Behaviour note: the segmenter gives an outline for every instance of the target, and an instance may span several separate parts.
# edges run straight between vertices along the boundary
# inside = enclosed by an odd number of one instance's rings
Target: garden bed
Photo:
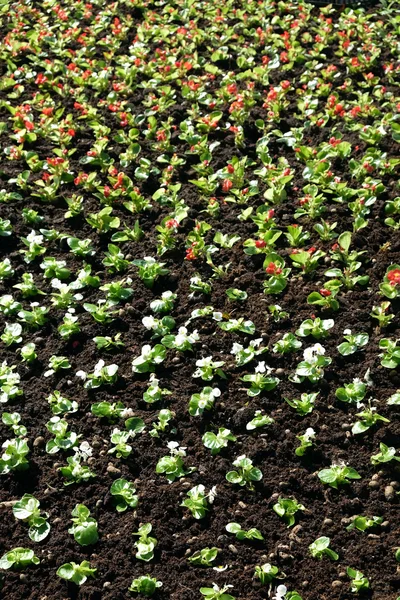
[[[339,9],[286,2],[224,2],[220,9],[212,3],[175,0],[167,3],[94,0],[89,3],[11,3],[0,6],[2,28],[0,100],[0,260],[1,444],[8,439],[1,462],[0,574],[3,597],[8,600],[115,600],[140,597],[157,582],[153,598],[177,600],[255,600],[261,598],[283,600],[400,600],[399,506],[400,470],[400,347],[396,347],[399,325],[400,265],[398,14],[391,8]],[[15,547],[29,550],[25,563],[13,564]],[[70,564],[84,561],[91,570],[72,572]],[[149,538],[133,535],[146,523]]]

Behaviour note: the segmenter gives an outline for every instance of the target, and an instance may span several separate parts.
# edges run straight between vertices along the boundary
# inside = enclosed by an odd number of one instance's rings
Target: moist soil
[[[269,348],[286,332],[293,331],[314,312],[305,299],[323,281],[329,258],[310,278],[294,277],[276,301],[290,316],[277,323],[267,317],[267,307],[276,300],[263,294],[262,258],[245,256],[241,243],[219,256],[232,264],[226,280],[214,279],[211,297],[190,296],[189,280],[197,272],[207,278],[212,274],[205,262],[185,262],[185,238],[197,219],[206,220],[215,230],[239,234],[244,240],[255,235],[256,227],[251,221],[238,221],[238,206],[222,202],[219,219],[201,213],[205,205],[191,181],[195,174],[189,161],[177,169],[174,181],[183,184],[180,193],[191,210],[180,227],[176,248],[162,257],[171,272],[148,290],[132,265],[126,274],[133,279],[134,295],[111,325],[99,325],[78,305],[81,333],[64,343],[56,331],[63,313],[52,308],[45,326],[32,335],[39,360],[31,367],[17,361],[24,395],[12,405],[28,429],[30,470],[1,477],[1,501],[17,500],[25,493],[33,494],[48,514],[52,532],[41,544],[30,543],[26,524],[14,519],[9,505],[1,505],[0,554],[15,546],[33,547],[41,562],[39,566],[4,574],[2,596],[7,600],[120,600],[132,597],[128,590],[133,578],[148,573],[164,583],[154,597],[164,600],[199,600],[199,588],[215,581],[232,584],[235,598],[250,600],[270,597],[268,588],[254,579],[254,566],[270,562],[286,575],[285,586],[298,591],[305,600],[351,600],[346,566],[357,568],[367,575],[373,589],[362,596],[376,600],[393,600],[400,592],[400,577],[392,551],[400,544],[398,497],[385,495],[387,485],[399,490],[400,473],[395,464],[378,471],[369,462],[381,443],[400,447],[399,407],[386,407],[386,399],[400,388],[399,374],[381,367],[377,349],[381,334],[369,316],[387,265],[400,262],[400,239],[397,232],[384,226],[384,200],[397,196],[394,176],[383,177],[386,191],[377,201],[367,232],[353,235],[354,249],[367,251],[369,259],[363,272],[370,277],[369,289],[341,293],[332,334],[322,343],[333,362],[326,370],[314,412],[300,418],[284,400],[310,390],[310,385],[294,385],[287,378],[298,362],[299,355],[264,354],[267,365],[279,370],[280,383],[276,389],[250,400],[240,377],[255,370],[253,364],[235,369],[230,352],[233,341],[250,342],[250,337],[222,332],[215,321],[200,318],[192,322],[202,338],[191,353],[169,352],[166,360],[156,371],[161,385],[173,393],[155,406],[142,402],[149,377],[132,375],[131,363],[151,337],[140,321],[150,313],[149,303],[167,289],[179,295],[172,313],[178,327],[185,324],[193,310],[210,304],[217,311],[253,320],[257,334]],[[10,219],[15,232],[11,238],[0,238],[0,255],[10,258],[16,274],[0,285],[0,293],[17,293],[12,288],[29,269],[40,289],[44,282],[39,259],[26,266],[20,251],[31,228],[22,221],[20,211],[28,205],[44,216],[43,226],[92,240],[97,254],[87,260],[104,284],[115,279],[101,264],[110,236],[96,234],[84,218],[64,219],[66,205],[63,199],[75,191],[73,183],[63,186],[60,200],[49,206],[27,196],[11,205],[0,205],[0,217]],[[54,390],[79,403],[79,410],[68,418],[72,428],[94,447],[90,465],[97,477],[88,483],[65,487],[58,468],[65,463],[65,454],[47,455],[44,445],[51,437],[45,426],[51,415],[46,397]],[[113,425],[90,414],[92,403],[119,400],[150,425],[162,407],[174,410],[176,434],[161,434],[159,440],[143,434],[134,439],[132,455],[123,461],[108,454]],[[365,374],[368,368],[374,384],[372,392],[389,424],[380,424],[358,437],[350,433],[354,412],[335,398],[335,389]],[[190,417],[187,409],[191,394],[199,391],[199,381],[192,378],[196,360],[211,355],[226,362],[227,379],[216,382],[222,393],[213,410],[202,418]],[[257,159],[255,144],[262,134],[253,124],[266,113],[259,105],[253,108],[245,128],[245,148],[235,148],[233,135],[226,129],[210,133],[209,140],[220,142],[211,159],[214,169],[224,167],[234,155]],[[131,260],[154,255],[157,242],[155,227],[169,212],[154,201],[152,209],[138,216],[146,237],[139,243],[121,243],[121,249]],[[154,469],[171,438],[187,448],[186,466],[196,466],[196,472],[171,484]],[[292,149],[271,143],[274,157],[285,156],[297,174],[286,203],[275,208],[275,217],[281,229],[291,223],[305,184]],[[98,522],[100,538],[95,547],[81,548],[69,533],[71,511],[78,502],[87,505]],[[88,392],[73,374],[80,369],[91,372],[99,358],[119,364],[119,384]],[[264,474],[253,492],[230,484],[224,478],[238,454],[247,454]],[[198,484],[217,487],[217,497],[206,518],[197,521],[180,505],[190,488]],[[341,460],[356,468],[363,477],[338,491],[323,486],[317,476],[319,470]],[[79,588],[61,581],[54,573],[62,563],[86,560],[97,568],[97,577]],[[109,490],[117,476],[133,481],[140,499],[137,509],[117,514]],[[158,545],[151,563],[136,560],[133,534],[143,522],[151,522]],[[336,350],[345,329],[367,332],[371,338],[366,351],[342,358]],[[229,427],[238,441],[213,457],[200,440],[206,430]],[[296,515],[296,528],[288,528],[271,508],[278,497],[295,497],[307,510]],[[216,563],[228,567],[222,573],[190,565],[186,559],[196,550],[215,546],[220,549]],[[77,151],[70,160],[74,174],[82,170],[79,160],[93,144],[93,132],[83,123],[74,143]],[[338,563],[309,557],[308,545],[325,534],[340,557]],[[92,340],[96,335],[113,335],[121,332],[127,348],[105,356],[97,351]],[[365,533],[345,530],[352,517],[359,514],[383,516],[384,525]],[[352,215],[341,205],[328,203],[325,220],[338,222],[337,232],[352,230]],[[177,103],[163,114],[163,121],[170,117],[177,125],[189,115],[190,104],[182,97],[179,84],[174,84]],[[265,541],[239,541],[224,528],[234,520],[245,528],[258,527]],[[46,255],[65,260],[74,274],[83,266],[62,243],[50,242]],[[72,365],[70,373],[43,378],[51,355],[67,355]],[[10,179],[25,168],[23,161],[6,161],[1,167],[1,187],[17,191]],[[318,441],[302,459],[295,456],[298,435],[313,426]],[[258,408],[275,419],[272,425],[249,433],[245,427]],[[246,301],[233,305],[224,292],[231,286],[247,291]],[[313,146],[330,138],[329,128],[311,128],[309,136]],[[143,89],[138,89],[129,99],[132,113],[143,113]],[[131,228],[137,217],[116,204],[113,213]],[[320,249],[329,252],[331,243],[320,242],[311,222],[304,219],[302,223]],[[399,301],[392,302],[392,311],[396,316],[386,333],[394,338],[399,327]],[[160,187],[155,177],[139,184],[142,193],[149,197]],[[278,125],[283,132],[301,124],[294,111]],[[51,154],[53,145],[40,141],[31,145],[42,159]],[[84,216],[99,209],[99,203],[86,191]],[[183,157],[189,146],[176,136],[171,141],[175,152]],[[1,345],[0,358],[14,365],[17,353]],[[350,181],[346,161],[337,162],[334,174]],[[95,303],[104,293],[86,288],[83,301]],[[146,141],[141,139],[142,155],[154,161],[157,155]],[[113,130],[120,127],[101,106],[98,114]],[[131,39],[143,11],[132,9],[133,23],[127,39]],[[364,148],[357,136],[343,128],[343,138]],[[273,72],[272,84],[288,78],[288,73]],[[292,69],[288,79],[297,81],[304,68]],[[249,201],[255,208],[263,203],[262,193]],[[111,154],[118,168],[119,145],[114,145]],[[1,440],[9,438],[8,427],[0,425]],[[382,149],[396,157],[397,148],[389,144]],[[65,100],[66,113],[72,110],[73,99]],[[121,44],[115,52],[123,55],[127,48]],[[290,252],[278,243],[282,257]],[[26,99],[37,89],[24,89]],[[237,70],[235,60],[225,68]],[[226,105],[223,120],[230,120]]]

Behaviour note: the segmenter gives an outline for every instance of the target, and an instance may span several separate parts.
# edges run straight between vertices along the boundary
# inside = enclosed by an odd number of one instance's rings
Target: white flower
[[[82,458],[86,461],[91,455],[92,457],[93,450],[89,443],[87,441],[83,441],[80,445],[79,448],[80,454]]]
[[[216,398],[221,396],[221,392],[219,388],[213,388],[211,392],[210,391],[210,395]]]
[[[151,330],[149,329],[153,329],[156,327],[157,323],[156,319],[152,316],[146,316],[148,317],[143,317],[142,322],[142,323],[146,329]]]
[[[273,598],[272,600],[284,600],[285,596],[286,596],[287,590],[286,586],[280,584],[276,590],[276,594]]]
[[[146,345],[142,347],[141,355],[144,360],[146,360],[150,357],[152,348],[151,347],[150,345]]]
[[[306,441],[308,441],[315,438],[315,431],[313,428],[309,427],[305,432],[304,437]]]
[[[216,493],[217,486],[213,486],[210,491],[208,497],[210,505],[211,504],[213,504],[214,500],[217,495],[217,491]]]
[[[253,340],[250,342],[250,346],[254,348],[258,348],[262,342],[262,338],[258,338],[258,339]]]
[[[235,354],[237,354],[243,350],[243,346],[240,344],[235,342],[232,347],[231,354],[237,355]]]
[[[84,382],[87,378],[87,373],[85,371],[81,370],[77,372],[76,372],[75,376],[83,380]]]
[[[309,363],[311,362],[315,362],[318,355],[323,355],[325,354],[325,350],[321,344],[317,343],[315,345],[305,349],[303,354],[304,358],[305,361]]]
[[[351,331],[350,329],[346,329],[343,331],[343,335],[351,335]]]
[[[100,359],[94,368],[94,376],[100,376],[102,370],[105,365],[105,361],[101,359]]]
[[[255,368],[255,373],[267,373],[268,376],[274,369],[265,364],[265,361],[260,361],[256,367]]]

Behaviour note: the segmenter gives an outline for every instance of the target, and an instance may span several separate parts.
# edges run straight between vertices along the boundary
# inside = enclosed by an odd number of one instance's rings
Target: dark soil
[[[64,312],[51,309],[47,324],[28,338],[35,342],[39,360],[31,367],[22,363],[14,348],[0,347],[1,360],[18,366],[24,395],[11,405],[28,429],[30,470],[2,477],[1,501],[8,502],[30,492],[39,500],[52,526],[49,537],[37,545],[28,540],[27,525],[14,519],[10,507],[1,505],[0,554],[18,546],[34,548],[42,563],[23,572],[6,572],[1,595],[6,600],[120,600],[132,597],[128,590],[133,578],[148,573],[164,583],[155,597],[161,600],[199,600],[199,588],[213,582],[233,584],[232,594],[239,600],[270,598],[269,591],[254,579],[254,567],[270,561],[286,574],[285,585],[300,592],[304,600],[350,600],[349,581],[344,574],[348,566],[362,570],[371,581],[371,589],[362,598],[393,600],[400,594],[400,577],[393,550],[400,545],[399,496],[387,498],[386,486],[400,490],[400,467],[392,463],[378,471],[369,461],[381,442],[400,447],[399,407],[388,407],[385,400],[400,387],[400,375],[380,366],[378,343],[383,336],[370,316],[371,308],[380,301],[377,290],[389,263],[400,263],[400,234],[384,225],[383,201],[397,196],[397,175],[382,178],[386,189],[371,211],[368,228],[353,236],[354,249],[368,251],[364,272],[371,278],[367,291],[360,288],[340,295],[340,311],[332,315],[336,322],[330,336],[322,342],[333,362],[326,370],[314,411],[305,417],[298,416],[284,400],[312,390],[310,384],[296,385],[287,379],[301,358],[301,352],[280,357],[270,351],[261,358],[280,372],[278,388],[250,400],[240,377],[254,370],[255,362],[237,370],[230,355],[233,341],[250,342],[249,336],[221,332],[214,320],[198,319],[189,326],[198,329],[201,339],[192,353],[169,352],[167,360],[157,369],[157,378],[172,394],[156,405],[146,405],[142,399],[149,377],[132,375],[131,363],[151,337],[140,321],[150,313],[149,303],[167,289],[179,294],[172,314],[178,326],[184,325],[193,310],[210,304],[216,310],[253,320],[257,334],[271,348],[284,332],[295,331],[304,319],[320,312],[305,302],[309,293],[320,288],[329,259],[310,277],[293,277],[280,297],[264,296],[262,284],[265,278],[261,257],[247,257],[241,243],[220,253],[219,262],[232,262],[227,279],[214,279],[211,297],[190,296],[189,280],[197,272],[207,279],[212,273],[204,261],[185,262],[185,239],[199,218],[213,226],[208,244],[217,230],[241,235],[242,241],[254,235],[256,228],[252,221],[238,221],[240,206],[221,202],[221,214],[217,219],[201,212],[206,205],[190,180],[196,177],[187,155],[187,164],[176,169],[174,181],[183,183],[179,193],[191,210],[180,227],[176,249],[162,257],[171,272],[148,290],[132,265],[126,274],[133,279],[134,296],[111,325],[97,325],[81,306],[76,307],[82,333],[63,343],[57,331]],[[110,235],[97,235],[84,218],[64,219],[66,198],[76,191],[73,183],[64,185],[56,204],[45,204],[17,189],[10,179],[26,168],[24,161],[2,161],[0,187],[23,194],[23,200],[0,206],[0,216],[13,222],[14,236],[0,239],[1,256],[10,258],[16,275],[0,284],[0,294],[11,293],[28,309],[29,303],[12,288],[29,269],[39,288],[46,286],[38,258],[27,266],[20,251],[32,227],[22,222],[21,209],[29,205],[45,217],[41,227],[93,240],[96,256],[87,260],[105,283],[117,278],[106,271],[102,263]],[[36,438],[52,439],[45,426],[52,415],[46,398],[55,389],[79,404],[79,411],[67,417],[73,429],[94,447],[90,465],[97,477],[89,483],[64,487],[58,467],[65,464],[65,454],[49,455]],[[163,407],[175,411],[176,436],[166,433],[156,440],[145,432],[134,439],[132,455],[124,461],[108,454],[113,426],[91,415],[91,403],[120,400],[149,425]],[[335,399],[335,389],[357,377],[363,378],[368,368],[374,384],[371,397],[378,399],[379,413],[390,419],[389,425],[378,425],[362,436],[353,436],[350,431],[356,410]],[[211,355],[226,362],[227,379],[214,382],[223,391],[213,410],[202,418],[188,416],[189,397],[204,385],[192,377],[197,359]],[[242,149],[235,147],[233,135],[224,127],[210,134],[208,140],[221,142],[212,155],[213,169],[223,168],[234,155],[258,160],[254,145],[262,135],[253,122],[266,114],[261,101],[251,112]],[[121,249],[131,260],[155,255],[156,227],[168,213],[168,208],[154,201],[152,210],[134,216],[117,203],[113,213],[131,228],[138,217],[146,237],[139,243],[123,243]],[[271,155],[287,157],[296,174],[287,202],[275,208],[275,219],[282,230],[292,222],[305,181],[293,150],[271,141]],[[154,470],[158,460],[167,453],[166,445],[172,438],[188,449],[185,465],[197,467],[194,473],[171,484]],[[81,548],[68,532],[72,510],[77,503],[84,503],[98,521],[100,538],[95,547]],[[80,368],[91,373],[99,358],[119,364],[119,385],[88,392],[74,375]],[[229,484],[224,477],[239,454],[246,454],[263,473],[263,480],[251,491]],[[217,498],[206,518],[197,521],[180,505],[191,486],[217,487]],[[341,460],[360,471],[361,479],[337,491],[323,486],[317,476],[319,470]],[[79,588],[61,581],[55,574],[60,564],[88,559],[97,569],[97,577]],[[138,508],[118,515],[108,489],[117,476],[133,481],[139,495]],[[133,532],[148,521],[158,542],[154,560],[146,564],[136,559]],[[201,442],[203,433],[222,426],[230,428],[238,440],[214,458]],[[367,350],[345,358],[336,352],[345,329],[369,332],[370,340]],[[307,508],[296,515],[297,528],[289,528],[271,509],[278,496],[294,497]],[[186,558],[195,551],[213,545],[220,549],[216,564],[229,567],[221,573],[189,564]],[[94,144],[93,131],[82,121],[70,165],[75,177],[82,169],[79,160]],[[307,546],[323,534],[331,538],[331,548],[340,554],[339,562],[311,558]],[[173,82],[176,103],[160,117],[178,124],[189,116],[190,102],[181,96],[180,84]],[[112,335],[121,332],[127,348],[107,356],[97,351],[92,339],[97,335]],[[324,219],[337,222],[338,233],[352,229],[352,216],[345,206],[329,201]],[[258,527],[265,542],[240,542],[224,529],[230,521],[237,521],[245,528]],[[345,530],[353,515],[383,516],[384,525],[364,533]],[[73,257],[62,242],[46,243],[47,255],[64,260],[75,274],[82,266],[82,260]],[[296,437],[312,426],[317,434],[316,445],[304,458],[295,457]],[[67,355],[73,369],[50,378],[42,377],[51,355]],[[124,7],[124,15],[132,14],[132,25],[115,56],[126,55],[143,10]],[[275,419],[272,426],[251,432],[245,428],[259,408]],[[119,129],[117,119],[98,103],[97,91],[89,101],[98,108],[98,117],[112,129],[109,138]],[[128,103],[133,114],[143,114],[143,101],[149,91],[146,87],[132,90]],[[276,303],[291,315],[277,324],[267,317],[267,306]],[[232,304],[224,293],[229,286],[246,290],[248,297],[244,303]],[[310,242],[328,253],[332,242],[322,243],[313,229],[314,222],[303,218],[302,223],[311,233]],[[271,83],[286,79],[298,81],[305,67],[297,67],[288,72],[274,72]],[[330,127],[308,130],[312,146],[330,139]],[[99,210],[99,203],[89,191],[82,190],[85,200],[84,216]],[[391,303],[396,317],[384,335],[395,338],[400,326],[399,302]],[[42,139],[32,146],[42,159],[50,155],[55,144]],[[284,131],[302,124],[293,110],[278,125]],[[149,199],[160,185],[156,177],[138,185]],[[142,156],[154,161],[160,153],[141,137]],[[351,178],[345,161],[337,162],[334,173],[345,181]],[[176,153],[183,157],[189,146],[176,136],[170,140]],[[105,294],[85,287],[84,302],[95,302]],[[343,128],[343,138],[365,150],[357,135]],[[36,91],[35,85],[12,103],[19,106]],[[10,438],[9,428],[0,423],[0,440]],[[381,148],[391,156],[398,156],[397,144]],[[263,183],[260,196],[253,197],[248,205],[263,205]],[[111,154],[119,171],[119,148],[115,143]],[[288,253],[283,235],[278,245],[282,256]],[[65,99],[65,113],[72,112],[73,98]],[[0,138],[3,148],[11,144],[6,134]],[[229,120],[228,105],[224,106],[224,124]],[[239,71],[233,59],[225,68]],[[123,170],[133,178],[134,165]],[[342,65],[333,54],[329,64]],[[310,338],[303,341],[303,348],[314,343]],[[107,469],[111,463],[118,471],[112,474]],[[9,117],[2,108],[1,121]],[[219,77],[211,85],[219,89]],[[155,4],[148,9],[162,10]]]

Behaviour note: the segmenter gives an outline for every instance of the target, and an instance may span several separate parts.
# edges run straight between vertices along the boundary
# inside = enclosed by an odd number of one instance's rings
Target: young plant
[[[28,469],[29,463],[26,457],[29,453],[29,448],[25,439],[14,439],[10,440],[7,440],[2,444],[3,452],[0,459],[0,474],[3,475],[7,474],[11,471],[22,471]]]
[[[241,454],[233,463],[237,470],[229,471],[226,475],[226,479],[231,483],[236,484],[242,487],[245,486],[250,490],[254,490],[254,486],[253,482],[257,482],[261,480],[263,476],[262,472],[257,468],[253,466],[252,460]]]
[[[397,450],[393,447],[389,447],[383,443],[380,443],[380,452],[374,455],[372,455],[370,460],[373,465],[377,465],[394,461],[400,462],[400,456],[396,456]]]
[[[257,356],[266,352],[268,348],[261,346],[262,338],[252,340],[247,348],[244,348],[241,344],[234,342],[231,352],[235,357],[237,367],[242,366],[253,360]]]
[[[149,536],[152,530],[152,526],[149,522],[139,527],[138,531],[133,533],[134,536],[138,536],[138,540],[134,544],[137,549],[136,558],[143,561],[148,562],[154,558],[154,550],[158,543],[156,538]]]
[[[204,411],[209,411],[213,408],[214,404],[216,398],[220,397],[221,391],[217,388],[213,388],[209,386],[205,386],[201,392],[192,395],[189,402],[189,414],[192,416],[199,416],[203,415]]]
[[[313,428],[307,428],[304,434],[296,436],[300,441],[300,446],[297,447],[295,451],[296,456],[303,457],[306,452],[308,448],[312,447],[314,441],[316,436],[316,434]]]
[[[242,529],[238,523],[232,522],[227,524],[226,529],[230,533],[235,534],[236,538],[241,541],[246,539],[247,540],[264,540],[264,538],[259,530],[255,528],[251,528],[247,530]]]
[[[83,458],[79,452],[75,452],[74,455],[67,458],[67,466],[61,467],[59,469],[61,473],[66,480],[64,483],[65,487],[71,485],[75,483],[79,483],[88,481],[96,476],[87,465],[82,464]]]
[[[384,352],[378,355],[381,359],[381,365],[386,368],[395,369],[400,363],[400,347],[396,345],[400,340],[393,340],[389,338],[382,338],[379,343],[379,348],[383,350]]]
[[[157,365],[162,363],[165,359],[167,354],[167,350],[162,344],[157,344],[152,348],[149,344],[142,347],[141,355],[132,361],[132,369],[133,373],[141,373],[154,372]]]
[[[116,479],[112,484],[110,490],[110,494],[112,495],[116,505],[117,512],[122,512],[126,511],[128,507],[133,508],[137,507],[138,501],[138,496],[135,494],[136,490],[133,484],[124,479]]]
[[[200,588],[200,593],[208,600],[237,600],[230,594],[225,593],[234,586],[227,584],[221,588],[217,584],[213,583],[213,587],[211,588],[204,587]]]
[[[369,335],[366,333],[361,333],[353,335],[351,334],[351,330],[347,329],[344,332],[344,337],[346,341],[340,344],[337,348],[341,355],[346,356],[353,354],[368,344],[369,339]]]
[[[360,420],[355,422],[352,427],[352,433],[356,435],[363,433],[368,430],[373,426],[380,421],[389,424],[390,420],[376,413],[376,408],[370,405],[361,412],[356,414],[357,417],[360,417]]]
[[[33,550],[26,548],[21,547],[17,547],[3,554],[0,560],[0,569],[8,570],[11,569],[22,569],[32,564],[37,565],[41,562],[35,554]]]
[[[42,517],[39,508],[41,503],[30,494],[25,494],[22,498],[13,505],[13,513],[15,518],[28,523],[29,527],[28,535],[31,540],[35,542],[41,541],[47,537],[50,531],[50,525],[47,520],[48,514],[44,512]]]
[[[255,410],[254,418],[246,424],[246,430],[251,431],[252,431],[261,427],[274,423],[274,419],[265,414],[263,414],[261,410],[257,410],[256,412]]]
[[[297,350],[302,347],[302,343],[292,332],[288,332],[281,336],[283,337],[274,343],[273,350],[274,353],[278,353],[282,355],[291,353]]]
[[[81,370],[76,373],[75,375],[85,382],[84,387],[89,390],[96,389],[104,385],[112,385],[116,382],[118,377],[117,373],[119,368],[116,364],[105,365],[105,361],[100,359],[95,366],[93,373],[87,373]]]
[[[370,588],[368,578],[364,576],[364,574],[357,570],[348,567],[346,571],[348,576],[351,580],[351,591],[354,593],[359,593]]]
[[[193,564],[199,566],[205,566],[209,567],[212,566],[212,562],[214,561],[218,554],[218,549],[214,547],[210,548],[207,547],[193,553],[193,555],[188,558],[188,561]]]
[[[383,521],[383,517],[376,517],[378,516],[368,517],[360,515],[354,517],[351,523],[347,526],[346,530],[349,531],[356,529],[363,532],[369,529],[381,524]]]
[[[170,451],[170,455],[162,457],[158,462],[156,466],[156,474],[164,474],[171,484],[175,479],[180,478],[195,471],[196,467],[190,467],[186,470],[182,459],[186,456],[186,448],[180,447],[178,442],[170,441],[167,445]]]
[[[88,577],[95,577],[97,569],[90,567],[90,563],[85,560],[78,564],[74,562],[62,564],[57,571],[57,576],[69,582],[70,581],[79,586],[83,584],[87,581]]]
[[[295,382],[302,382],[306,377],[311,383],[315,383],[324,377],[324,367],[330,365],[333,359],[325,356],[325,349],[318,343],[304,350],[304,360],[297,365],[295,374],[292,380]]]
[[[217,433],[209,431],[202,436],[202,440],[205,447],[211,450],[211,454],[214,455],[218,454],[222,449],[228,446],[229,441],[235,442],[237,438],[233,435],[229,429],[220,426]]]
[[[137,578],[133,580],[131,586],[128,588],[130,592],[141,594],[147,597],[151,597],[156,591],[158,589],[162,586],[162,582],[157,580],[156,578],[153,578],[149,575],[145,575]]]
[[[314,408],[316,399],[319,393],[320,392],[314,392],[310,393],[302,393],[300,399],[293,399],[283,398],[292,408],[294,408],[299,415],[304,416],[312,412]]]
[[[72,517],[73,526],[68,529],[68,533],[72,534],[79,545],[86,546],[95,544],[98,540],[98,528],[97,521],[90,517],[90,511],[84,504],[77,504],[72,511]]]
[[[192,515],[196,519],[201,519],[205,517],[208,510],[208,504],[212,504],[216,495],[215,488],[212,488],[208,494],[206,494],[204,485],[201,484],[194,487],[186,493],[189,497],[182,502],[181,505],[189,509]]]
[[[332,560],[336,562],[339,558],[339,555],[335,552],[329,548],[330,542],[330,538],[324,536],[317,539],[311,544],[309,546],[309,550],[311,555],[315,558],[322,559],[325,555]]]
[[[254,577],[260,580],[261,585],[265,585],[269,584],[277,577],[279,572],[279,568],[269,563],[266,563],[260,566],[258,564],[255,569]]]
[[[251,397],[255,397],[259,395],[262,391],[270,391],[278,385],[280,380],[276,377],[270,376],[270,373],[274,370],[269,367],[265,365],[265,362],[260,362],[256,368],[256,372],[253,374],[247,374],[242,377],[241,380],[247,383],[250,383],[250,387],[247,392],[247,395]]]
[[[327,336],[329,334],[327,333],[334,325],[334,319],[321,319],[317,317],[313,319],[305,319],[300,326],[296,331],[296,335],[302,337],[306,337],[312,335],[316,339],[321,339]]]
[[[295,523],[295,514],[301,510],[305,510],[305,508],[302,504],[298,503],[296,499],[283,498],[279,498],[277,503],[274,504],[273,507],[274,512],[280,516],[287,523],[287,527],[292,527]]]
[[[342,402],[358,404],[362,402],[367,392],[367,384],[365,383],[359,378],[355,378],[352,383],[346,384],[342,387],[338,388],[335,393],[336,397]]]
[[[154,258],[150,257],[145,257],[142,259],[133,261],[134,265],[138,266],[138,274],[140,278],[143,282],[146,287],[151,288],[153,287],[156,280],[161,276],[167,275],[170,271],[166,268],[164,268],[165,263],[161,263],[157,262]]]
[[[210,381],[217,375],[222,378],[227,378],[221,368],[225,363],[224,361],[214,361],[212,357],[210,356],[205,358],[197,360],[196,363],[197,370],[191,375],[195,378],[200,378],[205,381]]]
[[[338,489],[340,485],[350,484],[350,480],[361,479],[361,477],[358,472],[354,469],[345,465],[332,465],[330,468],[321,470],[318,474],[319,479],[324,483],[335,489]]]
[[[68,422],[58,416],[53,416],[46,425],[49,432],[55,436],[53,440],[48,441],[46,445],[46,452],[50,454],[54,454],[61,450],[66,451],[75,447],[78,443],[80,436],[73,432],[68,432]]]

